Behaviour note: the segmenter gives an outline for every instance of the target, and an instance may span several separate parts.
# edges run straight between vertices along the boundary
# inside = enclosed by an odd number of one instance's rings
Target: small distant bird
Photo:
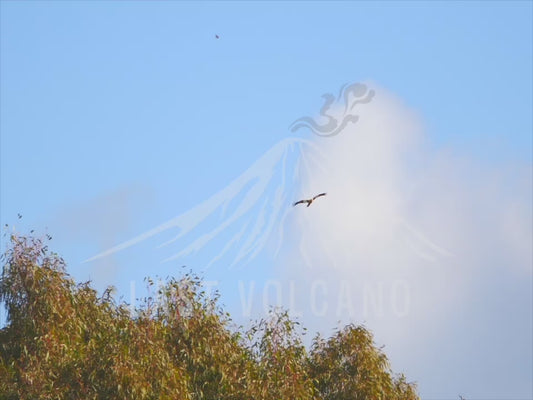
[[[295,202],[293,205],[294,206],[299,205],[297,204],[307,203],[307,207],[309,207],[312,203],[313,201],[319,197],[327,195],[325,194],[327,193],[322,193],[315,196],[311,199],[306,199]]]
[[[219,35],[216,34],[215,37],[217,39],[219,39]]]
[[[18,219],[21,219],[22,217],[23,216],[19,213],[16,215],[18,215]]]

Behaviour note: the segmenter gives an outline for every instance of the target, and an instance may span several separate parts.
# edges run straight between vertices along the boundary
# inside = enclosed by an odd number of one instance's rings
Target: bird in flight
[[[219,39],[219,35],[217,33],[215,36],[216,39]]]
[[[307,207],[309,207],[312,203],[313,201],[319,197],[327,195],[325,194],[327,193],[322,193],[313,197],[312,199],[308,199],[300,200],[294,203],[293,206],[295,206],[299,204],[307,203]]]

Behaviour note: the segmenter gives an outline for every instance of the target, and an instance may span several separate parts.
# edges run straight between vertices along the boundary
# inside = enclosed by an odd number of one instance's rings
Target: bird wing
[[[320,194],[319,194],[312,198],[314,199],[311,200],[314,200],[318,198],[319,197],[327,195],[325,194],[327,193],[322,193]]]
[[[296,205],[308,202],[307,200],[302,200],[295,202],[293,205],[293,206],[297,206]]]

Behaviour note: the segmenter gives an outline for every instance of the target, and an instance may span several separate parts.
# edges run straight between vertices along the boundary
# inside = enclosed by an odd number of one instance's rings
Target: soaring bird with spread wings
[[[327,193],[322,193],[315,196],[311,199],[306,199],[298,201],[293,204],[293,206],[295,206],[299,204],[307,203],[307,207],[309,207],[315,199],[319,198],[319,197],[327,195],[325,194]]]

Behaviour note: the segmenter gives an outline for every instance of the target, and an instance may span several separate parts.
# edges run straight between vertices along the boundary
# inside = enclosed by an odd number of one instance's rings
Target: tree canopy
[[[303,344],[298,322],[291,319],[287,311],[273,310],[269,316],[255,323],[247,330],[233,327],[230,317],[219,304],[218,297],[211,297],[203,291],[202,280],[191,272],[169,280],[157,290],[157,300],[148,296],[133,313],[127,303],[116,303],[110,287],[101,296],[90,286],[90,282],[76,284],[66,272],[65,262],[38,238],[12,235],[10,244],[2,259],[3,267],[0,283],[0,299],[7,312],[7,323],[0,331],[0,399],[266,399],[301,399],[418,400],[415,384],[407,382],[405,376],[393,374],[386,357],[375,345],[371,333],[363,326],[347,325],[328,339],[317,336],[308,350]],[[147,278],[147,285],[154,286],[153,281]]]

